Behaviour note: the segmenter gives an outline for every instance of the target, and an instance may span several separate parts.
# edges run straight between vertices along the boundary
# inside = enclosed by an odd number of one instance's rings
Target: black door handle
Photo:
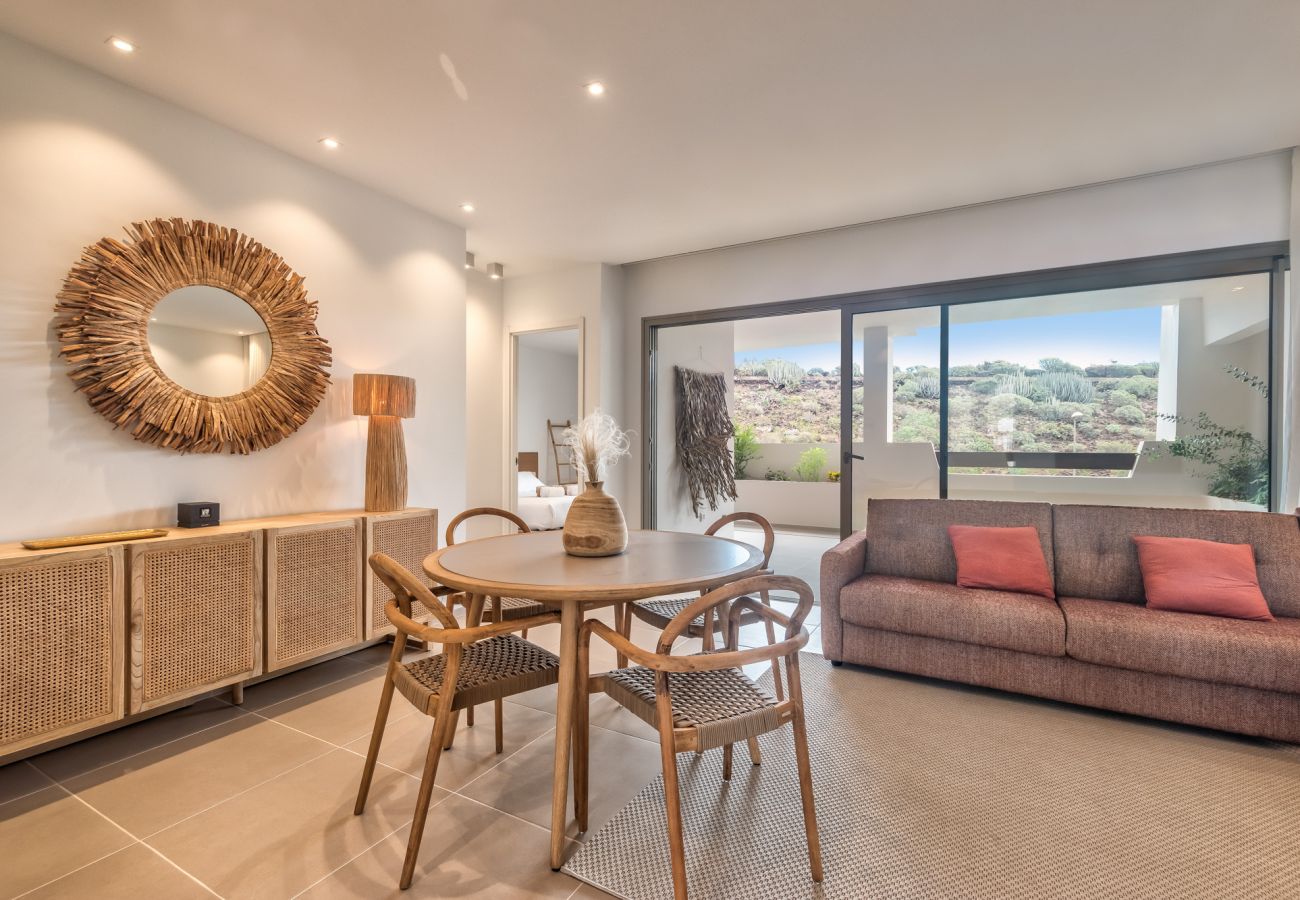
[[[843,462],[846,464],[850,464],[853,459],[865,461],[865,457],[846,450],[843,455]]]

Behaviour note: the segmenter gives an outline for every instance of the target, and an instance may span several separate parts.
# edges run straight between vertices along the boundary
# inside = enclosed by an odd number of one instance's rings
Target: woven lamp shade
[[[392,416],[404,418],[415,417],[415,380],[409,377],[383,374],[356,374],[353,378],[354,393],[353,402],[353,414],[367,416]]]

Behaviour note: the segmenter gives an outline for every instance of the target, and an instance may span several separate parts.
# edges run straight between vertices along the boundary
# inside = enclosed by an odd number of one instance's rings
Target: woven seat
[[[559,659],[547,650],[509,633],[466,646],[451,708],[457,710],[558,682]],[[424,713],[434,714],[441,690],[446,664],[446,655],[437,654],[398,666],[395,676],[396,687],[403,696]]]
[[[650,599],[636,602],[635,616],[646,623],[662,629],[693,602],[698,599],[700,595],[681,595],[672,597]],[[705,627],[705,617],[703,612],[691,621],[688,633],[692,636],[701,636]],[[741,625],[746,625],[761,622],[761,617],[747,611],[740,619]],[[724,623],[720,616],[713,616],[713,629],[714,633],[722,631]]]
[[[489,598],[484,607],[484,615],[490,621],[510,621],[548,613],[548,606],[539,602],[522,598],[508,597]]]
[[[672,698],[672,715],[674,728],[694,728],[699,731],[699,750],[710,749],[745,740],[778,728],[782,721],[775,698],[760,688],[737,668],[709,671],[670,673],[668,677]],[[657,726],[656,709],[655,671],[640,666],[610,671],[604,675],[603,689],[614,700],[652,726]]]
[[[442,752],[450,748],[460,710],[470,717],[476,704],[491,702],[495,709],[495,751],[503,754],[503,700],[510,696],[559,682],[560,661],[554,654],[512,633],[558,621],[558,615],[507,616],[510,621],[460,624],[450,610],[456,599],[444,590],[449,606],[439,604],[434,590],[383,552],[370,556],[369,567],[394,596],[384,606],[385,616],[396,630],[354,810],[358,816],[364,812],[394,694],[399,693],[422,713],[434,720],[399,884],[402,889],[410,887]],[[441,652],[408,662],[402,659],[409,639],[442,646]],[[436,626],[422,624],[410,618],[411,609],[421,604],[437,622]]]

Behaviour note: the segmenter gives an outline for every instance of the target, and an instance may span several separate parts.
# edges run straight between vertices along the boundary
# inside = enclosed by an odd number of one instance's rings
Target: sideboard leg
[[[243,683],[237,683],[231,686],[231,702],[237,706],[242,705],[244,701],[244,687]]]

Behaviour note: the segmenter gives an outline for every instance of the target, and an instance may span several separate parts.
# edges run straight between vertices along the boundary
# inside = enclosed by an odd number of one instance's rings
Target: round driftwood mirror
[[[71,378],[95,410],[139,440],[183,452],[252,452],[275,444],[300,428],[321,401],[327,388],[331,351],[316,329],[316,304],[308,299],[302,280],[279,256],[235,230],[200,221],[156,219],[130,226],[126,243],[107,237],[85,249],[58,294],[56,330]]]

